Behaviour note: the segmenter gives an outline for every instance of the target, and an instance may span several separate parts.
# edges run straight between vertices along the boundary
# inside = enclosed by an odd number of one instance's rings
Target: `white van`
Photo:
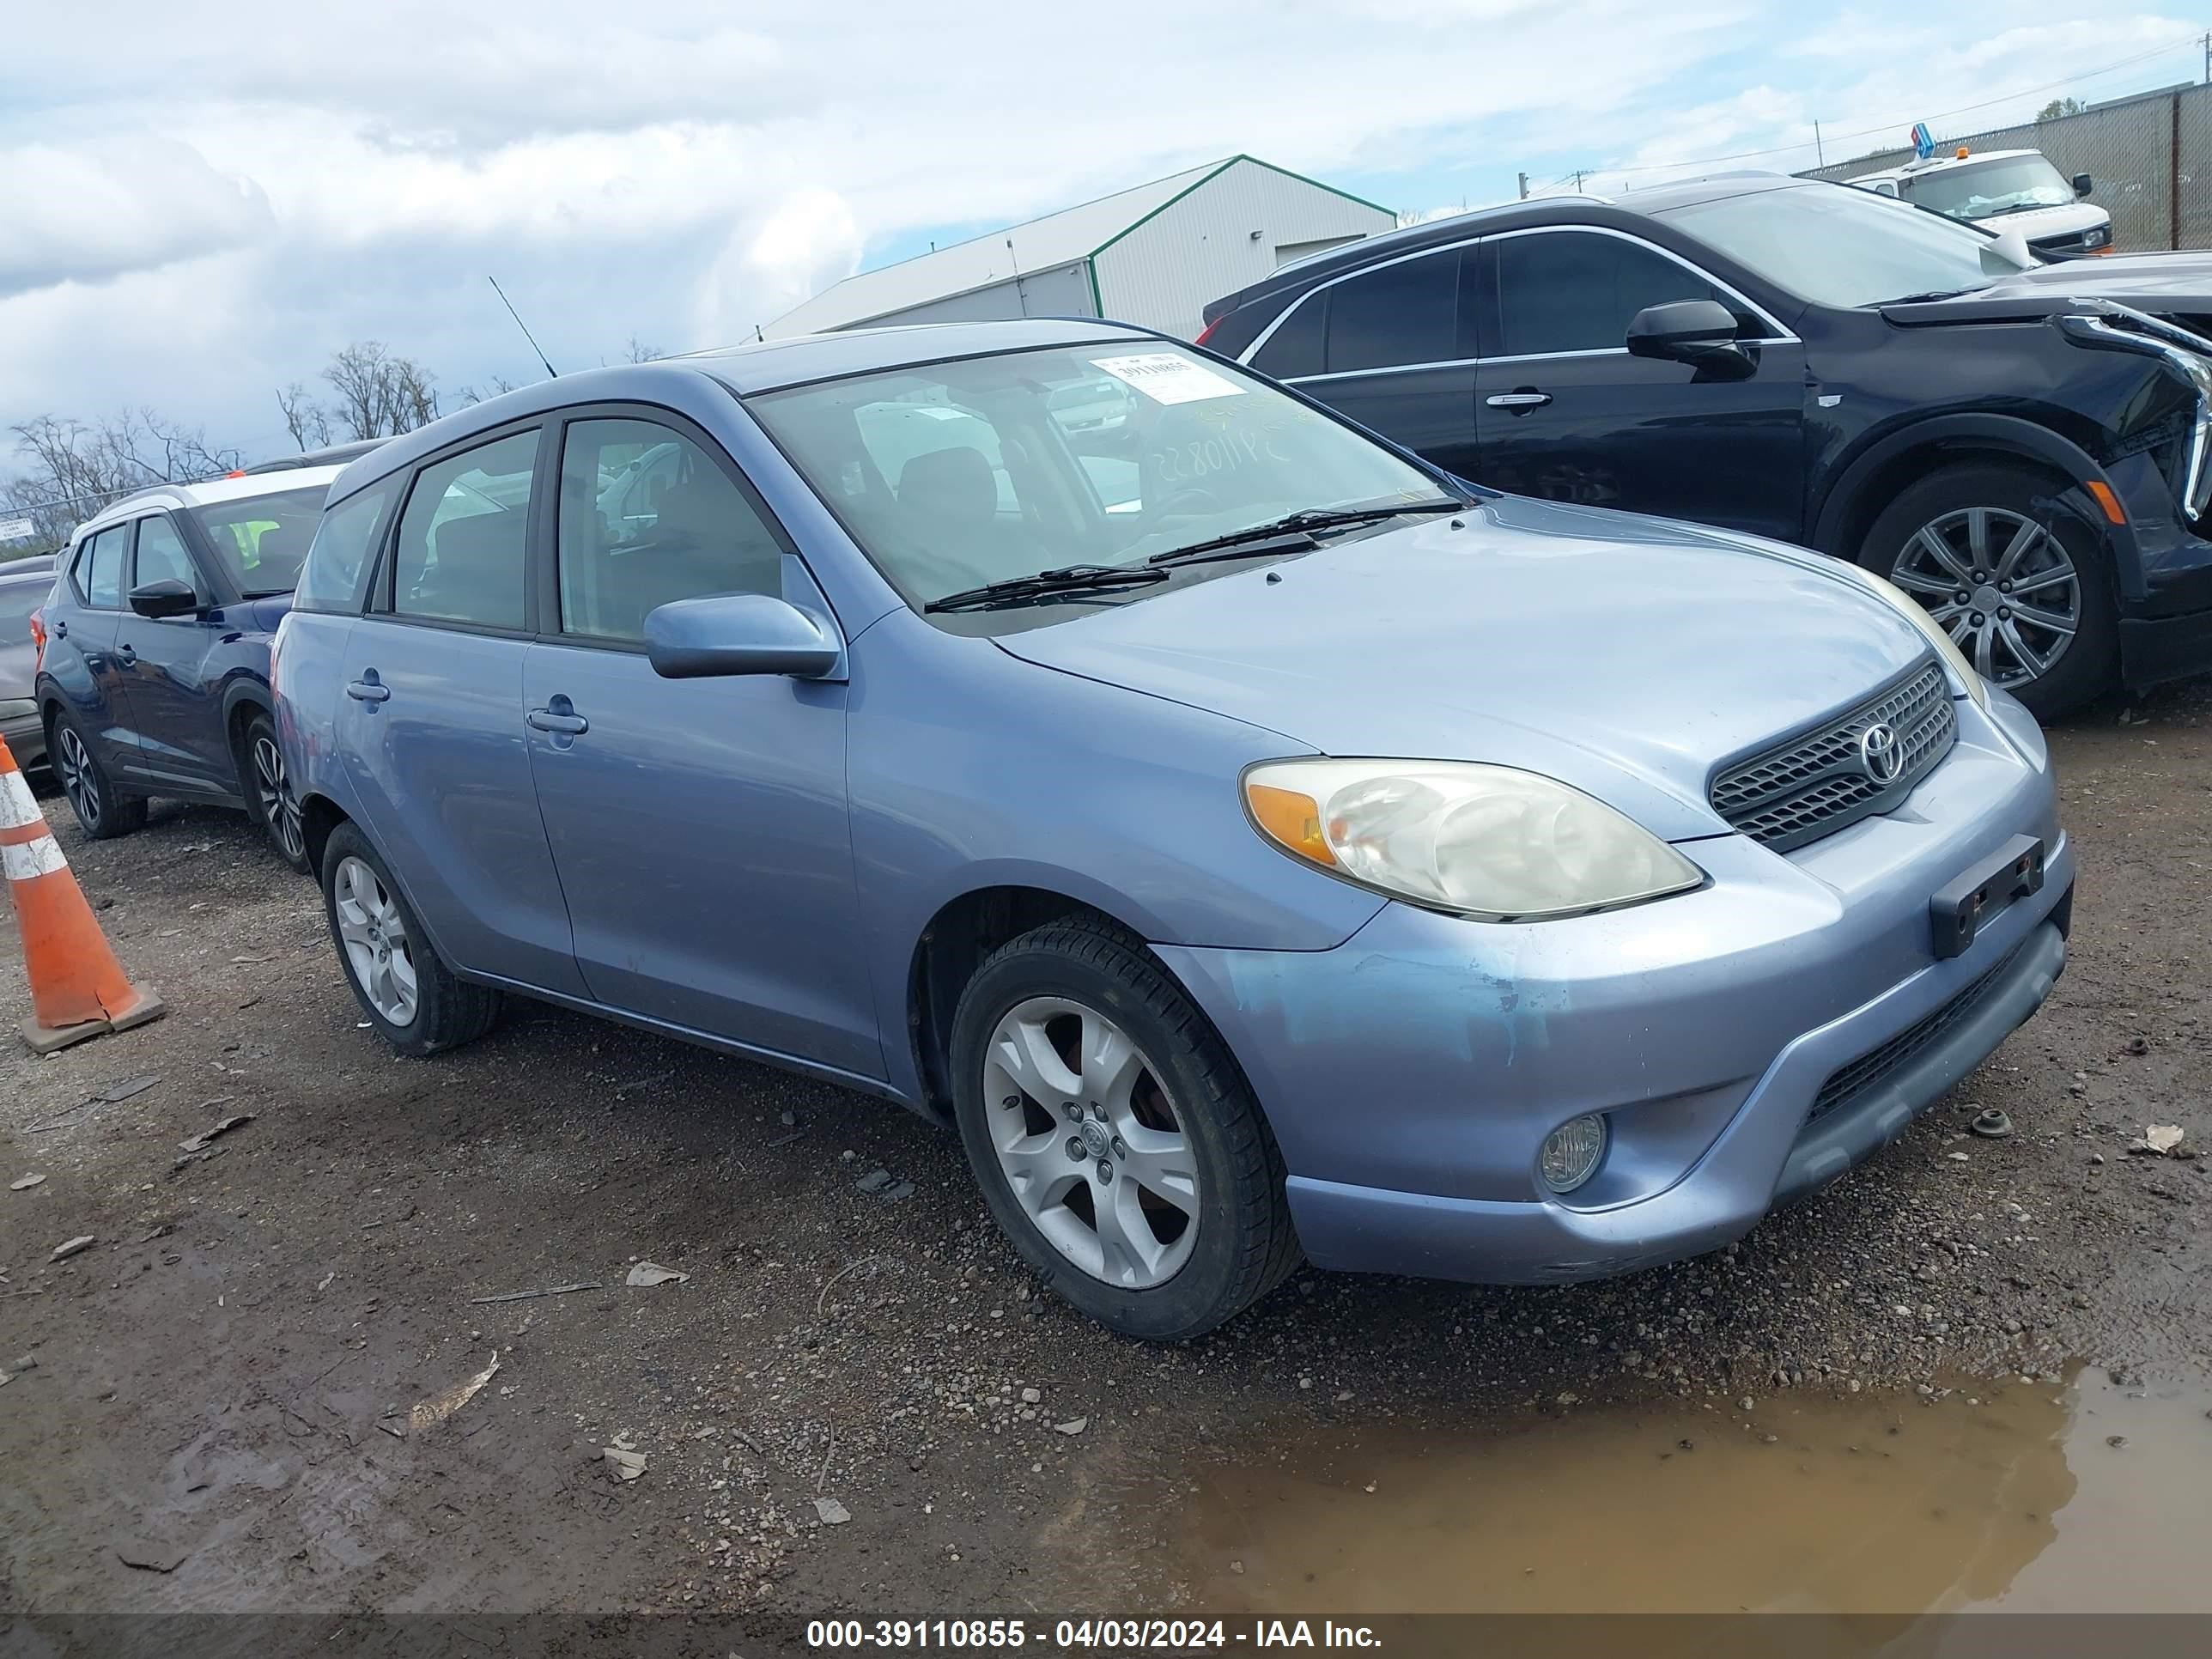
[[[2084,200],[2093,185],[2087,173],[2067,180],[2042,153],[2034,149],[1991,150],[1975,155],[1961,145],[1952,154],[1852,178],[1845,182],[1996,230],[2017,230],[2034,252],[2052,256],[2110,253],[2112,246],[2110,217],[2106,210]]]

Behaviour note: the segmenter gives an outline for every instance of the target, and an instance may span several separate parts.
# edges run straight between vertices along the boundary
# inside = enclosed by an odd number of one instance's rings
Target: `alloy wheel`
[[[333,899],[338,933],[356,984],[376,1013],[395,1027],[407,1027],[415,1020],[418,997],[416,972],[404,920],[396,902],[374,869],[362,860],[349,855],[340,861],[333,878]]]
[[[1188,1261],[1198,1233],[1200,1189],[1195,1150],[1158,1071],[1119,1025],[1097,1010],[1067,999],[1040,997],[1019,1002],[999,1020],[985,1052],[983,1092],[988,1135],[1016,1202],[1041,1234],[1066,1260],[1093,1278],[1125,1289],[1146,1290],[1166,1282]]]
[[[1905,543],[1890,579],[1917,599],[1947,630],[1984,679],[2002,687],[2018,687],[2050,672],[2072,645],[2081,625],[2081,574],[2063,542],[2047,525],[2008,508],[1972,506],[1948,512],[1925,525]]]
[[[276,844],[286,857],[297,863],[306,856],[301,812],[290,789],[281,751],[272,735],[258,735],[252,746],[254,781],[262,818]]]
[[[88,831],[97,831],[102,817],[100,788],[93,773],[93,762],[81,737],[68,725],[59,725],[56,733],[55,754],[64,792],[82,824]]]

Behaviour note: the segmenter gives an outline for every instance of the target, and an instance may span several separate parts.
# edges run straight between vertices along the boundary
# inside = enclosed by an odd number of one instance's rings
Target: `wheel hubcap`
[[[257,793],[264,823],[276,843],[289,858],[297,860],[304,855],[304,843],[301,813],[289,787],[281,751],[272,737],[257,737],[252,750]]]
[[[1198,1232],[1199,1193],[1196,1158],[1180,1115],[1158,1071],[1117,1024],[1095,1010],[1063,998],[1035,998],[1017,1005],[999,1021],[987,1048],[983,1082],[988,1136],[1017,1203],[1054,1249],[1086,1274],[1126,1289],[1149,1289],[1170,1279],[1188,1261]]]
[[[1891,575],[1895,584],[1913,595],[1948,632],[1985,680],[2007,687],[2024,684],[2051,672],[2071,646],[2081,624],[2081,575],[2066,548],[2047,526],[2008,509],[1966,507],[1942,515],[1923,526],[1907,542]]]
[[[373,869],[362,860],[349,856],[341,861],[335,874],[333,900],[339,937],[354,980],[376,1013],[392,1024],[404,1027],[412,1023],[417,1006],[418,984],[410,943],[398,907]]]
[[[101,817],[100,793],[92,775],[92,764],[88,750],[76,732],[64,725],[58,732],[57,748],[64,792],[80,821],[88,830],[98,828]]]

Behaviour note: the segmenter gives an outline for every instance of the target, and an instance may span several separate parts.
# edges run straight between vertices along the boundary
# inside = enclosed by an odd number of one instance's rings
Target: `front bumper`
[[[46,762],[46,748],[45,730],[40,716],[33,713],[0,720],[0,739],[3,739],[20,767],[26,769]]]
[[[1527,927],[1474,924],[1393,904],[1336,951],[1298,953],[1155,947],[1216,1023],[1258,1091],[1290,1170],[1289,1198],[1305,1253],[1320,1267],[1491,1282],[1553,1282],[1615,1274],[1715,1249],[1747,1232],[1776,1204],[1814,1190],[1887,1143],[2040,1005],[2063,966],[2075,866],[2034,723],[2008,697],[1996,712],[2032,763],[1969,704],[1960,703],[1960,744],[1902,805],[1784,857],[1734,836],[1683,845],[1711,879],[1698,892],[1605,915]],[[1987,922],[1963,955],[1936,958],[1929,915],[1930,896],[2021,833],[2040,836],[2046,848],[2045,884]],[[1586,1110],[1607,1114],[1613,1140],[1598,1176],[1565,1201],[1547,1195],[1535,1177],[1536,1148],[1556,1125]],[[1841,1101],[1822,1091],[1841,1074],[1856,1084]]]
[[[2147,456],[2137,456],[2107,470],[2128,507],[2130,525],[2127,535],[2132,556],[2124,560],[2120,575],[2118,636],[2124,682],[2135,690],[2212,670],[2212,542],[2197,536],[2175,509],[2170,488]]]

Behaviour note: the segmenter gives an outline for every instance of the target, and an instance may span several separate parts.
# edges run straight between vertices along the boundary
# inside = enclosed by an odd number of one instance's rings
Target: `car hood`
[[[2030,319],[2054,314],[2087,301],[2108,301],[2162,316],[2180,317],[2212,313],[2212,255],[2187,252],[2147,253],[2063,261],[2033,268],[1960,296],[1942,301],[1881,307],[1883,316],[1904,325]]]
[[[1705,794],[1714,765],[1846,708],[1929,654],[1926,640],[1905,617],[1815,554],[1670,521],[1510,497],[1468,507],[1455,531],[1442,516],[998,639],[1000,648],[1029,662],[1207,709],[1283,735],[1287,752],[1481,761],[1535,770],[1584,789],[1670,840],[1725,833]]]

